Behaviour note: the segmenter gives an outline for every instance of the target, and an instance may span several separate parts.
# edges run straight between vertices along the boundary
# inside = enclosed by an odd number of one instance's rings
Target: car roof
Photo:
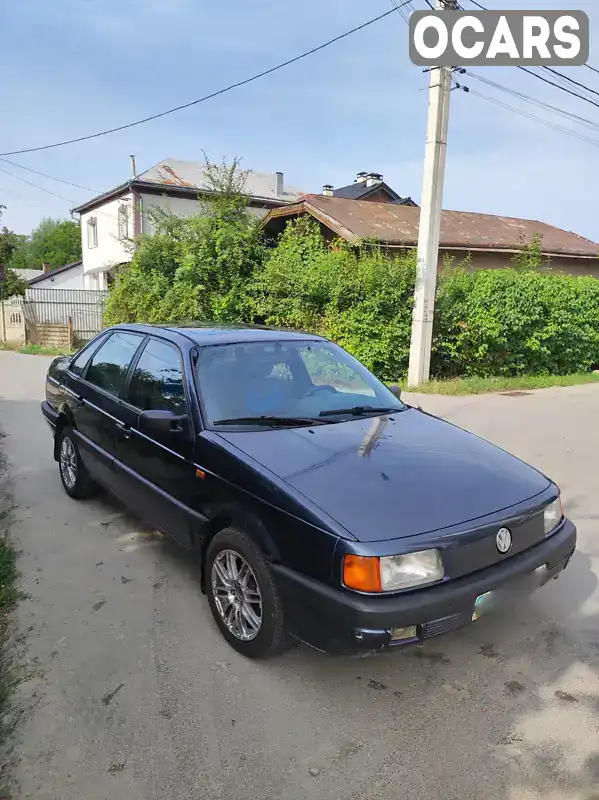
[[[177,335],[185,338],[200,346],[261,341],[286,341],[301,340],[324,341],[323,337],[303,332],[255,325],[207,323],[171,324],[135,324],[131,323],[115,326],[115,328],[136,331],[146,334],[156,334],[175,339]]]

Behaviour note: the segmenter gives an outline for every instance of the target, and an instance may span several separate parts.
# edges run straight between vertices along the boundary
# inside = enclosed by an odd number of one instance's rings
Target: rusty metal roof
[[[212,186],[206,177],[206,163],[182,161],[168,158],[126,182],[91,199],[73,209],[73,213],[84,213],[132,190],[147,191],[186,195],[194,197],[198,191],[212,192]],[[277,179],[275,173],[261,173],[248,170],[237,170],[236,175],[245,174],[245,195],[258,204],[272,205],[278,204],[282,205],[298,201],[303,195],[300,189],[283,183],[283,191],[277,195]]]
[[[183,161],[169,158],[158,163],[148,170],[136,176],[138,182],[158,184],[167,187],[174,187],[204,190],[208,190],[212,188],[206,177],[206,163]],[[286,202],[293,202],[299,198],[301,191],[295,187],[283,185],[283,190],[281,194],[276,193],[276,177],[274,173],[262,173],[244,170],[236,170],[236,175],[246,174],[245,187],[245,194],[253,199]]]
[[[542,250],[546,254],[572,257],[595,258],[599,255],[599,244],[578,235],[538,221],[479,213],[446,210],[442,212],[440,246],[445,249],[519,251],[537,235],[541,237]],[[300,202],[271,210],[263,220],[263,227],[270,226],[273,232],[277,226],[274,220],[305,213],[310,214],[343,238],[351,242],[370,237],[387,246],[410,247],[417,246],[420,209],[404,205],[355,200],[319,195],[304,195]]]

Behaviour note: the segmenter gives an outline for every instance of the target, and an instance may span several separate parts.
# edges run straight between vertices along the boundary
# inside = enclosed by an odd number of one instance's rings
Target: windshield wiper
[[[262,415],[264,416],[230,418],[214,421],[213,425],[257,425],[274,426],[289,427],[318,424],[324,424],[322,419],[315,418],[293,417]]]
[[[377,407],[363,405],[342,409],[333,409],[320,412],[319,416],[324,417],[338,415],[352,415],[356,416],[374,413],[383,413],[398,412],[404,410],[402,407]]]

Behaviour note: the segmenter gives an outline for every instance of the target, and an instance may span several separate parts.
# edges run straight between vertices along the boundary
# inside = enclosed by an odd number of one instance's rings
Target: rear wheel
[[[59,470],[64,489],[69,496],[76,499],[84,499],[92,496],[97,488],[82,461],[73,436],[72,427],[66,426],[60,433],[59,450]]]
[[[212,614],[223,636],[237,651],[251,658],[263,658],[273,655],[283,649],[286,643],[283,608],[272,571],[265,556],[255,543],[244,533],[234,528],[228,528],[215,536],[208,548],[205,564],[205,585]]]

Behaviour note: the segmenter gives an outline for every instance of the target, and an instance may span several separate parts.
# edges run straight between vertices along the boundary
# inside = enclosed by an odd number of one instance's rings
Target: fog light
[[[391,629],[391,641],[395,641],[407,639],[417,638],[417,626],[406,626],[408,627],[396,628]]]

